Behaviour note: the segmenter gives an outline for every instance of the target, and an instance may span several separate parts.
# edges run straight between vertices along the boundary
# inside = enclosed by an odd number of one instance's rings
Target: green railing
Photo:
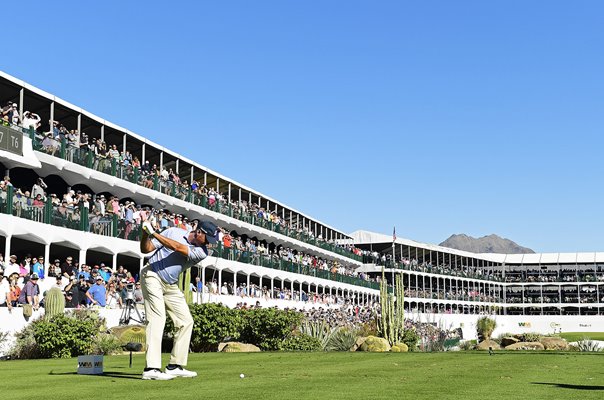
[[[362,263],[362,257],[348,250],[322,240],[318,240],[305,232],[301,232],[273,222],[265,218],[261,218],[251,213],[242,212],[239,208],[227,202],[217,201],[211,204],[206,195],[192,192],[190,187],[163,180],[156,176],[144,176],[139,167],[125,166],[114,158],[99,156],[86,149],[78,148],[69,145],[65,139],[59,141],[52,138],[36,134],[32,129],[26,130],[22,129],[22,132],[32,138],[34,150],[40,151],[113,176],[143,186],[150,188],[168,195],[194,204],[224,215],[235,218],[240,220],[307,243]]]
[[[12,186],[8,186],[5,190],[0,191],[0,212],[41,223],[112,237],[135,241],[139,241],[141,233],[141,224],[131,223],[119,218],[114,214],[107,214],[103,217],[99,214],[89,215],[88,209],[82,205],[74,207],[53,204],[51,198],[42,203],[32,204],[33,199],[26,198],[16,193]],[[225,248],[219,243],[214,249],[214,256],[226,259],[290,272],[379,290],[379,283],[367,281],[358,278],[313,268],[305,265],[287,261],[282,259],[230,248]]]
[[[379,283],[365,280],[356,277],[334,273],[298,263],[285,260],[278,257],[223,247],[222,243],[218,243],[213,249],[213,256],[229,260],[290,272],[339,282],[379,290]]]
[[[0,212],[33,221],[76,230],[90,232],[101,235],[137,241],[140,240],[141,224],[131,223],[110,214],[104,216],[98,215],[89,215],[87,208],[82,205],[76,207],[53,204],[50,197],[44,202],[34,202],[32,198],[27,198],[15,190],[13,186],[9,186],[4,190],[0,191]]]

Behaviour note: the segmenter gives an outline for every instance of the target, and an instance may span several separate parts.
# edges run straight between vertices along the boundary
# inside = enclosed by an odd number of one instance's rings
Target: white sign
[[[78,368],[77,373],[79,374],[98,375],[103,374],[103,355],[86,355],[84,356],[78,356]]]

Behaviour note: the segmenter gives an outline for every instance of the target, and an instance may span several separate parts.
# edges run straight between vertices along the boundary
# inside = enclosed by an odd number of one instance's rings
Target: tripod
[[[128,325],[131,319],[139,323],[144,323],[144,320],[136,306],[136,305],[133,299],[126,299],[124,307],[119,321],[120,325]],[[138,318],[138,319],[131,315],[133,310]]]

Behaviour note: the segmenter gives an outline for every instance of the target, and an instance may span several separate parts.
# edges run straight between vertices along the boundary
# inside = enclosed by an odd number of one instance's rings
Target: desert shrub
[[[460,350],[468,351],[469,350],[474,350],[476,345],[477,345],[477,341],[475,340],[466,340],[459,343]]]
[[[283,341],[281,345],[281,351],[323,351],[322,345],[319,339],[306,334],[300,334],[291,336]]]
[[[412,329],[405,329],[403,335],[402,342],[407,345],[408,349],[408,351],[413,351],[417,350],[417,346],[420,340],[420,336],[414,328],[410,328]]]
[[[326,350],[331,337],[334,330],[324,321],[311,321],[305,320],[299,327],[300,333],[316,338],[320,342],[322,350]]]
[[[191,347],[192,351],[197,352],[216,351],[219,343],[223,342],[226,339],[237,339],[242,326],[242,318],[239,310],[229,308],[221,304],[209,303],[203,304],[193,304],[189,305],[194,322],[193,330],[191,340]],[[166,327],[165,332],[170,333],[174,333],[174,326],[169,317],[166,320]]]
[[[356,341],[359,336],[359,329],[355,328],[341,327],[333,331],[329,338],[329,340],[325,349],[328,351],[349,351],[354,345]]]
[[[303,316],[301,313],[293,310],[281,310],[273,308],[259,308],[261,309],[241,310],[243,325],[240,336],[240,340],[246,343],[254,344],[263,350],[280,350],[284,340],[291,336],[292,331],[299,326]]]
[[[541,334],[533,332],[528,332],[530,333],[525,333],[520,336],[520,340],[524,342],[536,342],[540,341],[543,336]]]
[[[66,314],[40,318],[35,320],[16,335],[16,342],[10,353],[12,358],[68,358],[93,353],[94,345],[104,326],[104,321],[95,311],[79,311]]]
[[[486,340],[490,338],[497,325],[495,320],[486,316],[481,318],[477,322],[477,332],[478,336],[481,341]]]
[[[502,340],[507,337],[514,337],[514,334],[507,332],[509,333],[503,333],[499,335],[495,338],[493,339],[497,344],[501,345]]]
[[[373,336],[377,336],[378,334],[377,319],[373,318],[371,320],[365,323],[360,326],[359,335],[360,336],[364,337]]]
[[[583,352],[600,352],[604,351],[600,347],[597,341],[592,340],[587,337],[585,337],[581,340],[576,342],[576,351]]]
[[[110,333],[99,333],[95,338],[92,344],[91,354],[110,355],[120,353],[123,351],[122,344],[118,338],[114,335]]]

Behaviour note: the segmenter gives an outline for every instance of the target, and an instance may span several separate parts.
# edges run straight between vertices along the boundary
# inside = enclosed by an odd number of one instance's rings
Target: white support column
[[[80,249],[78,259],[80,267],[81,266],[85,264],[86,264],[86,258],[87,250],[85,249]]]
[[[237,271],[233,272],[233,289],[235,295],[237,291]]]
[[[12,237],[11,235],[7,235],[6,237],[5,244],[5,253],[4,251],[5,257],[5,263],[7,263],[7,265],[11,254],[11,245]]]
[[[21,122],[23,120],[24,104],[24,88],[21,88],[19,92],[19,114]]]
[[[194,166],[191,166],[190,173],[190,179],[189,183],[191,184],[193,182],[194,178]]]
[[[146,143],[143,143],[142,146],[141,162],[141,166],[143,166],[145,164],[146,160]]]
[[[105,141],[105,127],[103,124],[101,127],[100,137],[101,141]]]
[[[126,143],[127,141],[127,135],[125,132],[123,135],[122,146],[122,150],[125,154],[127,147]]]
[[[159,164],[160,172],[163,168],[163,157],[164,153],[162,150],[160,153],[160,159]]]
[[[44,251],[44,276],[47,277],[48,277],[48,269],[51,262],[50,261],[50,244],[45,244]]]
[[[52,133],[53,125],[52,127],[52,123],[54,120],[54,109],[55,103],[53,100],[50,105],[50,130]]]
[[[175,171],[174,171],[176,175],[180,176],[180,168],[179,170],[180,165],[179,165],[180,163],[178,157],[176,160]]]
[[[222,285],[222,270],[219,270],[218,273],[218,284],[219,292],[220,292]],[[205,271],[205,266],[204,269]]]
[[[114,273],[117,269],[117,254],[114,254],[112,257],[112,269]]]
[[[251,274],[247,274],[247,284],[246,282],[247,294],[249,298],[250,296],[250,280]]]
[[[270,290],[269,298],[273,299],[274,287],[274,279],[275,278],[271,277]]]

